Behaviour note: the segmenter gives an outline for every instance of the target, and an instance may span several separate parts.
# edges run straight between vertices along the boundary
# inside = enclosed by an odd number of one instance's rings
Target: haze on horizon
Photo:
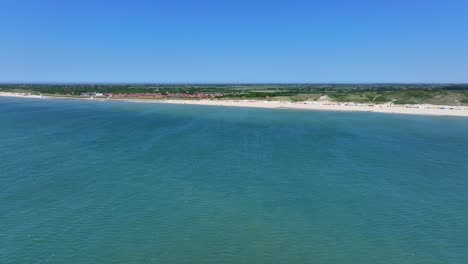
[[[463,0],[393,1],[338,1],[268,1],[264,0],[214,1],[101,1],[5,0],[0,2],[0,83],[12,82],[31,83],[468,83],[468,2]]]

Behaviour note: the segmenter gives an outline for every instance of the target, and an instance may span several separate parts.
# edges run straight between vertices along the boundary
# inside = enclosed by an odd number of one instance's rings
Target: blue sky
[[[202,0],[132,1],[0,0],[0,82],[195,82],[199,83],[296,82],[468,82],[468,0],[425,1],[413,0],[367,0],[289,1],[260,0],[212,1]]]

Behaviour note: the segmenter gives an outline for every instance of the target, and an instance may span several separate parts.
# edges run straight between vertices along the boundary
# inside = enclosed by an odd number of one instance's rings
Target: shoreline
[[[326,111],[357,112],[385,113],[388,114],[404,114],[415,115],[438,116],[447,116],[468,117],[468,106],[453,106],[431,105],[427,104],[423,105],[394,105],[388,104],[372,105],[352,103],[342,103],[326,101],[314,101],[296,102],[274,101],[242,100],[234,100],[230,99],[222,100],[212,100],[208,99],[196,100],[164,99],[134,99],[130,98],[120,99],[96,98],[86,98],[51,96],[33,95],[22,93],[0,92],[0,97],[11,97],[41,99],[66,99],[70,100],[103,101],[129,102],[140,103],[154,103],[177,104],[195,105],[216,106],[241,107],[257,108],[280,109],[292,109],[303,110]]]

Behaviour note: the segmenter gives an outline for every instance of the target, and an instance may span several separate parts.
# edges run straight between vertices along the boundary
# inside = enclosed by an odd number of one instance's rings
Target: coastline
[[[242,100],[212,100],[208,99],[196,100],[162,99],[118,99],[96,98],[86,98],[51,96],[33,95],[22,93],[0,92],[0,96],[5,97],[33,98],[36,99],[63,99],[76,100],[99,101],[115,101],[141,103],[155,103],[178,104],[195,105],[218,106],[241,107],[259,108],[280,109],[295,109],[302,110],[325,111],[362,112],[394,114],[426,115],[429,116],[447,116],[468,117],[468,106],[453,106],[431,105],[393,105],[389,104],[371,105],[352,103],[342,103],[326,101],[314,101],[296,102],[274,101]]]

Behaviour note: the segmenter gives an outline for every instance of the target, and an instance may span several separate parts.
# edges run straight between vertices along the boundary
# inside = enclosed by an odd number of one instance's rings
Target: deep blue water
[[[468,118],[429,117],[362,113],[320,112],[176,105],[0,98],[0,263],[349,263],[368,264],[385,263],[468,263]]]

